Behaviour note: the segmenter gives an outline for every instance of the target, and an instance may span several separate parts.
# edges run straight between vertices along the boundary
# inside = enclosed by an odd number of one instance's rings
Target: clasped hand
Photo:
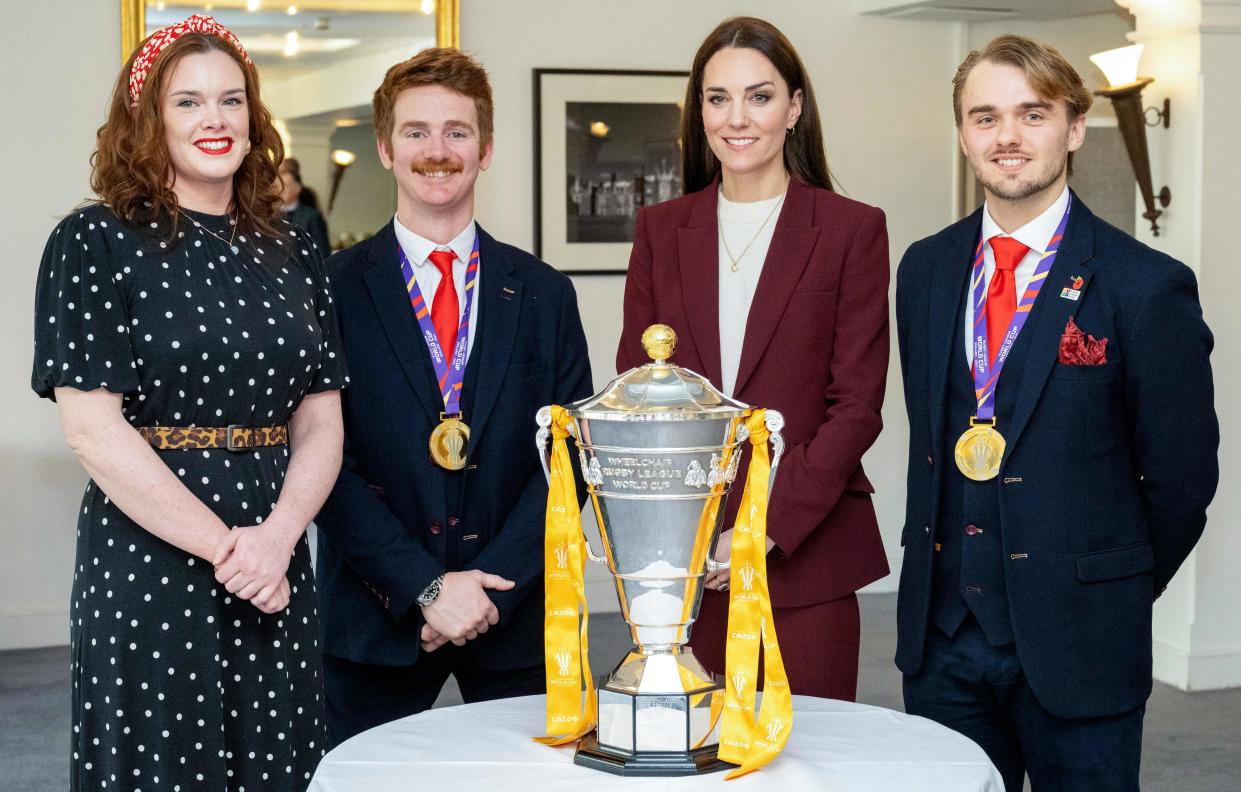
[[[289,535],[296,535],[277,519],[271,519],[257,525],[234,528],[217,543],[212,560],[215,571],[215,578],[229,593],[249,602],[264,613],[275,613],[287,607],[290,596],[290,588],[286,575],[293,550]]]
[[[704,588],[710,588],[722,591],[727,590],[730,579],[730,568],[719,568],[705,575]],[[718,539],[714,555],[714,560],[721,563],[729,561],[731,557],[732,547],[733,529],[729,529],[722,532]],[[775,546],[775,542],[768,535],[765,539],[765,553],[769,554]]]
[[[485,632],[499,621],[498,609],[486,594],[486,589],[506,591],[515,587],[513,581],[475,569],[445,574],[440,593],[434,602],[421,608],[425,622],[420,633],[421,645],[424,651],[431,652],[448,642],[461,646]]]

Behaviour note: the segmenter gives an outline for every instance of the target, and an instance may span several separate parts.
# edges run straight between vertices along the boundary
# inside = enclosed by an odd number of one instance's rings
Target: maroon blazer
[[[786,454],[781,459],[768,515],[768,534],[777,545],[768,558],[770,589],[775,607],[803,606],[840,598],[889,573],[870,495],[874,491],[859,462],[880,432],[889,350],[888,304],[889,262],[885,218],[882,210],[792,180],[787,193],[751,307],[746,327],[734,396],[745,403],[779,410],[785,417]],[[643,209],[638,215],[624,298],[624,324],[617,356],[618,371],[650,362],[639,341],[643,330],[655,322],[672,326],[679,340],[672,362],[708,377],[717,388],[721,385],[718,286],[718,180],[699,192]],[[731,496],[724,526],[733,526],[740,491]]]

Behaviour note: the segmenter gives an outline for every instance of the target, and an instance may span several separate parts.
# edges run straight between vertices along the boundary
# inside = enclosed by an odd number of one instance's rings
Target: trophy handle
[[[535,440],[539,458],[546,479],[550,484],[550,450],[549,441],[551,434],[551,414],[549,406],[544,406],[536,412],[536,422],[539,427]]]
[[[776,410],[766,409],[765,425],[769,432],[769,438],[773,451],[770,467],[769,486],[769,498],[774,488],[779,463],[785,451],[785,443],[781,431],[786,423],[782,414]]]
[[[773,449],[770,466],[769,486],[768,497],[774,489],[775,478],[780,460],[785,450],[785,443],[781,432],[785,423],[782,414],[775,410],[766,409],[765,425],[769,432],[769,440]],[[731,557],[728,561],[719,562],[709,556],[706,560],[706,571],[710,573],[720,570],[731,568]],[[743,440],[749,435],[743,423],[739,428],[738,438]]]
[[[550,448],[549,441],[551,434],[551,416],[550,407],[546,406],[539,409],[536,414],[536,422],[539,427],[535,439],[541,465],[546,479],[550,484]],[[583,541],[588,559],[593,562],[606,565],[607,558],[594,552],[584,529],[582,529]]]

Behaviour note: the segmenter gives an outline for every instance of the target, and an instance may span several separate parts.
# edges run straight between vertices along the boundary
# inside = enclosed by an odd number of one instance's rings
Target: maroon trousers
[[[860,618],[856,595],[851,593],[838,599],[802,607],[773,608],[776,631],[785,668],[793,694],[853,701],[856,697],[860,632]],[[690,644],[694,653],[708,670],[723,675],[725,668],[725,637],[727,630],[728,593],[707,589],[704,594],[699,616],[692,628]]]

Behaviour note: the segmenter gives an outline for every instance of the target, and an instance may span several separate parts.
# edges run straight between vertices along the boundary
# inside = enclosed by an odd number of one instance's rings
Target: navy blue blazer
[[[564,404],[591,394],[591,380],[586,342],[571,280],[529,254],[497,241],[479,227],[480,270],[479,322],[467,369],[464,418],[470,426],[467,469],[452,474],[429,460],[428,439],[443,409],[438,383],[403,282],[392,223],[371,238],[327,260],[351,382],[342,395],[346,437],[344,459],[337,483],[318,516],[317,580],[324,652],[359,663],[396,666],[416,663],[423,620],[414,599],[439,573],[476,568],[516,581],[511,592],[488,592],[500,612],[500,623],[469,644],[482,667],[497,670],[526,667],[542,662],[544,516],[548,490],[534,443],[536,410],[547,404]]]
[[[1008,602],[1017,651],[1033,693],[1044,707],[1059,717],[1099,717],[1130,710],[1145,701],[1151,691],[1151,606],[1200,537],[1218,480],[1218,430],[1209,357],[1214,342],[1201,314],[1195,277],[1189,268],[1098,219],[1075,195],[1063,243],[1022,333],[1032,336],[1023,371],[1005,372],[999,386],[1018,388],[1011,425],[1000,427],[1007,444],[997,479]],[[899,345],[910,430],[904,556],[899,593],[897,666],[908,675],[921,667],[931,599],[931,573],[941,494],[955,438],[945,437],[945,408],[950,356],[966,354],[958,322],[983,215],[982,210],[909,248],[898,269],[896,303]],[[1071,316],[1083,332],[1108,340],[1106,366],[1075,366],[1058,363],[1059,342]],[[1077,301],[1061,297],[1061,291],[1080,276]]]

